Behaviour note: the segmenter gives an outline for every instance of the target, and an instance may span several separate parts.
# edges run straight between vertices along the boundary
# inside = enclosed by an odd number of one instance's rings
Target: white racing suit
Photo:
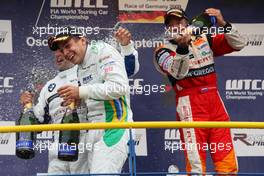
[[[120,54],[111,46],[103,42],[97,42],[87,46],[86,54],[82,64],[78,65],[78,78],[81,84],[79,91],[80,98],[85,100],[88,109],[88,113],[87,117],[89,122],[93,123],[100,122],[115,122],[120,123],[130,121],[132,121],[132,112],[130,106],[130,98],[128,80],[123,60]],[[128,147],[127,143],[129,139],[129,135],[127,129],[108,129],[104,130],[89,130],[88,134],[89,136],[89,141],[92,141],[93,145],[93,150],[89,152],[89,157],[88,155],[89,163],[90,173],[120,173],[123,165],[124,164],[128,154]]]
[[[66,108],[61,106],[62,100],[57,94],[57,90],[62,86],[68,84],[78,85],[77,72],[77,66],[74,67],[65,71],[61,72],[53,79],[47,82],[45,86],[42,89],[39,96],[37,105],[34,108],[34,112],[39,121],[43,123],[61,123],[62,118],[65,112]],[[80,136],[79,151],[78,160],[74,162],[61,161],[57,158],[58,151],[56,145],[58,145],[58,140],[59,132],[54,132],[54,142],[50,148],[49,153],[49,163],[48,172],[56,174],[70,174],[89,173],[88,161],[88,153],[91,153],[91,148],[90,146],[93,142],[93,138],[89,137],[94,135],[93,131],[92,135],[87,133],[87,130],[81,130]],[[132,76],[138,72],[139,68],[138,55],[137,51],[133,48],[133,43],[126,46],[121,46],[121,53],[124,57],[123,62],[125,62],[127,74],[128,76]],[[80,122],[87,122],[87,108],[84,102],[78,111]],[[89,161],[91,161],[90,157]]]
[[[63,100],[57,93],[57,90],[62,86],[69,84],[78,85],[77,74],[76,76],[77,70],[77,66],[74,67],[65,71],[60,72],[55,78],[47,82],[45,86],[41,90],[38,100],[38,104],[34,108],[34,112],[37,118],[43,123],[48,123],[57,124],[61,123],[61,121],[66,110],[66,107],[62,107],[61,104]],[[72,162],[62,161],[58,159],[58,147],[59,131],[55,131],[53,134],[54,141],[49,148],[49,162],[48,173],[64,174],[79,173],[88,173],[88,170],[86,166],[88,163],[87,159],[88,151],[79,149],[78,161]],[[87,110],[84,102],[77,110],[80,122],[86,122]],[[81,130],[80,135],[80,144],[87,143],[86,138],[86,130]]]

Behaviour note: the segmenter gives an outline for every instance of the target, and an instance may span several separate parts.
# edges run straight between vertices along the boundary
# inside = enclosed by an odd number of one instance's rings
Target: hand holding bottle
[[[33,101],[33,99],[34,95],[28,91],[24,91],[26,92],[22,92],[20,96],[20,102],[22,105],[23,106],[24,106],[29,103],[32,103]]]
[[[217,21],[218,26],[223,27],[226,25],[226,21],[225,21],[223,16],[220,10],[219,9],[209,8],[205,10],[205,13],[209,15],[210,16],[215,16]]]
[[[61,98],[63,98],[63,103],[65,106],[69,105],[73,102],[74,102],[79,99],[79,87],[77,86],[69,85],[65,85],[67,86],[62,86],[62,87],[58,89],[58,93]]]

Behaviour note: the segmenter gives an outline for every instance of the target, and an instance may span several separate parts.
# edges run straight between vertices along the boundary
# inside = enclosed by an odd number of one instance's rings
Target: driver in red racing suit
[[[208,34],[202,34],[198,36],[194,36],[188,33],[185,33],[170,40],[162,46],[156,49],[155,53],[154,64],[160,73],[167,75],[176,93],[176,100],[177,120],[182,121],[230,121],[229,116],[221,99],[217,87],[217,81],[214,64],[214,57],[241,50],[245,46],[245,42],[234,26],[224,20],[220,10],[211,8],[204,10],[207,15],[216,17],[218,27],[224,28],[224,33],[212,35]],[[237,159],[235,155],[230,129],[216,128],[211,129],[199,128],[185,128],[180,130],[182,144],[185,148],[186,164],[186,171],[194,173],[206,173],[206,150],[210,151],[216,173],[238,173]],[[177,28],[181,27],[186,28],[188,24],[188,19],[185,13],[182,9],[170,9],[164,17],[166,28]]]

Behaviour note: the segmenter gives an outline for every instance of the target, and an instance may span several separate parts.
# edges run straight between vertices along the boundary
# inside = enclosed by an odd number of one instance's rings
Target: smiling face
[[[55,60],[55,64],[57,68],[59,71],[63,71],[68,69],[74,66],[74,64],[69,61],[65,59],[64,55],[61,50],[56,50],[55,52],[54,50]]]
[[[82,37],[73,37],[68,40],[64,42],[58,43],[59,49],[63,54],[66,60],[67,60],[74,64],[80,64],[83,62],[85,55],[87,45],[86,38]]]

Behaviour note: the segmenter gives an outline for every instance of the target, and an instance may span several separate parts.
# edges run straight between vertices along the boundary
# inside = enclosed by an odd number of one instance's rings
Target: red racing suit
[[[203,34],[199,36],[194,36],[189,47],[184,48],[179,46],[175,43],[171,42],[166,43],[155,51],[154,63],[157,69],[163,74],[167,75],[176,93],[176,98],[177,120],[182,121],[228,121],[230,120],[229,116],[219,95],[217,87],[217,79],[214,64],[214,56],[219,56],[239,50],[245,46],[245,42],[234,26],[228,23],[228,25],[231,29],[228,33],[216,34],[215,36]],[[182,144],[185,148],[186,164],[186,172],[201,173],[206,172],[206,150],[209,150],[215,167],[215,172],[221,172],[228,173],[232,172],[236,173],[238,170],[237,161],[233,147],[232,139],[230,129],[217,128],[213,129],[191,128],[185,128],[180,130]],[[171,68],[175,66],[175,60],[185,60],[187,59],[189,67],[184,78],[178,79],[173,76],[178,70]]]

